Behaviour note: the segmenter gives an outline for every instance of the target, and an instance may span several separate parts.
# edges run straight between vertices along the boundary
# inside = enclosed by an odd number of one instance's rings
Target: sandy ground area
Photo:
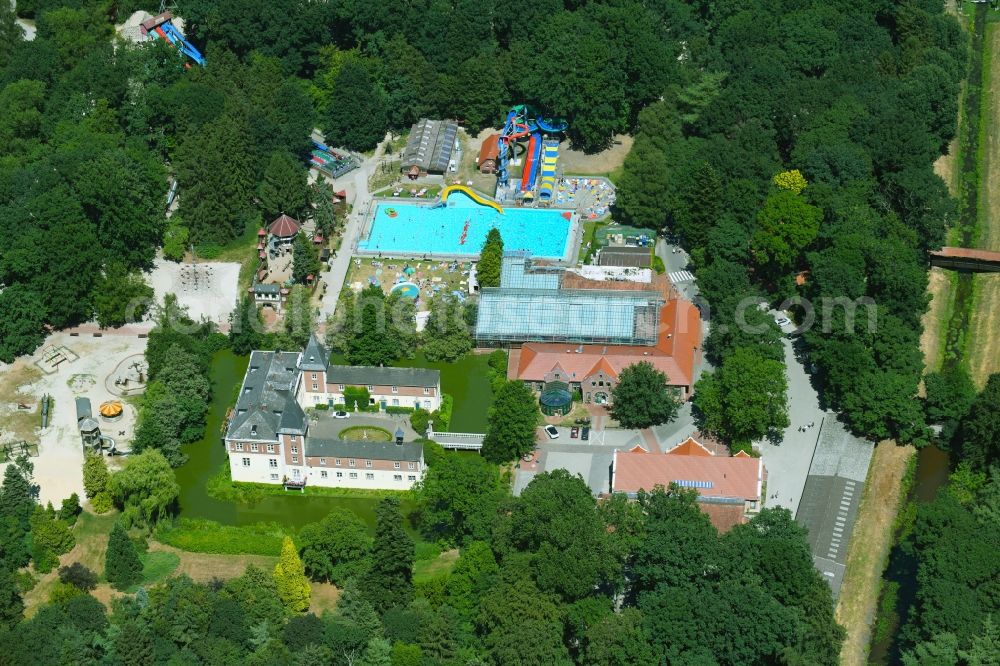
[[[20,436],[38,445],[38,456],[33,458],[35,482],[41,486],[40,498],[43,503],[51,501],[56,505],[75,491],[83,498],[82,473],[83,450],[76,420],[75,397],[89,397],[94,414],[104,401],[119,399],[114,391],[114,381],[105,383],[109,375],[113,377],[122,361],[130,357],[142,355],[147,341],[134,336],[74,337],[64,332],[51,335],[41,349],[33,356],[20,358],[13,365],[0,365],[0,400],[15,393],[19,396],[18,400],[33,406],[31,432],[19,431]],[[124,401],[124,413],[121,419],[110,423],[97,415],[102,434],[115,439],[118,448],[126,448],[133,435],[136,413],[134,406]],[[68,349],[67,359],[53,369],[42,361],[44,350],[52,346]],[[54,402],[48,427],[42,431],[37,408],[44,394],[52,396]],[[0,421],[11,411],[12,403],[0,403]],[[14,440],[12,434],[5,426],[0,433],[0,441]],[[6,466],[0,463],[0,475]]]
[[[154,290],[156,302],[161,302],[166,293],[173,293],[177,295],[179,303],[188,309],[189,314],[195,321],[203,317],[220,324],[227,321],[239,298],[239,288],[238,284],[240,263],[200,262],[195,264],[170,262],[162,259],[157,259],[153,270],[148,276],[148,281]]]
[[[612,146],[605,150],[594,154],[587,154],[581,151],[569,149],[567,141],[560,146],[559,162],[563,174],[572,175],[606,175],[621,167],[634,141],[633,137],[626,135],[615,135]]]
[[[920,340],[920,347],[924,357],[924,365],[927,372],[936,371],[940,367],[942,351],[941,345],[944,338],[951,301],[954,296],[954,288],[946,270],[938,268],[932,268],[928,276],[929,280],[927,292],[931,297],[930,304],[922,319],[922,332]]]
[[[882,573],[886,565],[893,538],[893,524],[900,506],[900,484],[910,459],[917,451],[911,446],[900,447],[891,441],[883,441],[876,446],[870,466],[861,506],[849,547],[846,573],[836,609],[836,619],[848,632],[842,648],[840,663],[844,666],[862,666],[868,663],[867,657],[871,640],[871,628],[875,618]]]

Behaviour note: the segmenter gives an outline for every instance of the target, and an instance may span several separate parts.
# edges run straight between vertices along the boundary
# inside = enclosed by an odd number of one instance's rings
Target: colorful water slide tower
[[[151,39],[162,39],[169,44],[175,47],[199,65],[205,66],[205,57],[189,42],[185,38],[172,22],[173,16],[171,12],[167,11],[140,23],[140,32]]]
[[[509,182],[509,163],[513,155],[513,146],[516,141],[528,136],[531,131],[526,121],[527,107],[523,105],[518,105],[511,108],[508,114],[498,140],[499,152],[496,174],[499,186],[506,187]]]

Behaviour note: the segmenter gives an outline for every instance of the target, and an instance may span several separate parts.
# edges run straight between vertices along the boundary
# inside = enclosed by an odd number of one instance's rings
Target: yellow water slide
[[[459,185],[451,185],[443,189],[440,194],[440,202],[445,203],[450,193],[457,191],[465,194],[478,203],[496,209],[499,213],[504,214],[504,210],[500,205],[493,201],[486,199],[467,187]]]

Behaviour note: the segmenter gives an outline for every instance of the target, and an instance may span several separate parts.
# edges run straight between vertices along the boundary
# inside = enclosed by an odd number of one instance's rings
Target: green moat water
[[[272,522],[294,529],[319,520],[336,507],[354,511],[373,528],[376,498],[306,496],[290,492],[286,495],[268,495],[252,505],[240,504],[218,500],[207,494],[206,483],[228,459],[221,440],[221,429],[227,411],[234,401],[249,361],[248,357],[240,357],[227,350],[217,352],[213,360],[210,373],[214,397],[209,407],[205,437],[184,447],[189,460],[175,472],[180,488],[180,517],[206,519],[229,525],[248,525],[263,522]],[[455,397],[451,430],[467,432],[482,432],[485,427],[487,407],[493,401],[486,370],[486,356],[469,355],[452,364],[425,362],[420,356],[399,365],[431,367],[442,371],[442,389]],[[412,503],[403,502],[404,515],[413,509]]]

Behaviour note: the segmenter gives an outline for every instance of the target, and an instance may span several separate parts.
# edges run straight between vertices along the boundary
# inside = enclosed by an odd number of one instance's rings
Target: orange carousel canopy
[[[113,417],[121,415],[123,408],[122,403],[117,401],[107,401],[109,402],[102,403],[99,409],[100,414],[105,417]]]

